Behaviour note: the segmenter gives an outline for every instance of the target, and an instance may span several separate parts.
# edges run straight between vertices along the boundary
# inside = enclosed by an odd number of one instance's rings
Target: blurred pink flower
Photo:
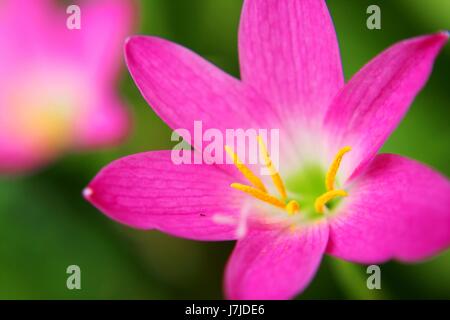
[[[128,114],[116,94],[116,81],[120,65],[123,42],[131,28],[133,9],[130,5],[130,1],[123,0],[77,1],[81,11],[81,30],[69,30],[66,25],[67,18],[66,7],[60,6],[53,0],[28,1],[22,0],[7,0],[0,2],[0,173],[14,173],[32,169],[45,164],[65,151],[97,147],[118,142],[128,132]]]
[[[376,153],[405,114],[414,97],[426,82],[437,54],[448,38],[448,34],[440,33],[414,38],[397,43],[373,59],[345,85],[335,32],[324,0],[245,0],[239,32],[239,52],[242,80],[234,79],[192,52],[171,42],[154,37],[135,36],[126,43],[127,66],[143,95],[162,119],[171,127],[192,129],[194,121],[202,120],[204,128],[281,128],[280,171],[272,175],[275,189],[255,175],[246,181],[237,168],[229,165],[174,165],[169,151],[148,152],[119,159],[102,169],[85,190],[84,195],[89,201],[112,219],[136,228],[157,229],[176,236],[199,240],[238,240],[225,272],[225,291],[229,299],[289,299],[304,289],[314,276],[324,253],[358,263],[380,263],[392,258],[408,262],[423,259],[447,248],[450,242],[450,184],[446,178],[424,165],[402,156]],[[236,232],[244,214],[247,218],[246,232]],[[272,196],[278,189],[280,196]]]

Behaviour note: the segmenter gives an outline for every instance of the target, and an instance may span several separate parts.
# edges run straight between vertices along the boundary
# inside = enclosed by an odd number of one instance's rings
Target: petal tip
[[[133,35],[126,38],[124,44],[123,50],[124,50],[125,61],[128,67],[130,67],[133,63],[136,56],[137,51],[139,51],[139,45],[143,43],[143,40],[148,37],[140,35]]]
[[[157,37],[148,36],[138,34],[132,35],[131,35],[125,38],[125,48],[129,48],[131,46],[135,45],[137,42],[146,40],[154,38],[156,38]]]
[[[93,193],[93,189],[91,187],[87,187],[83,189],[82,194],[85,199],[89,201]]]
[[[130,43],[131,42],[135,40],[135,39],[139,37],[140,36],[134,35],[132,35],[125,38],[125,47],[127,47]]]
[[[132,35],[125,38],[123,49],[126,57],[130,50],[130,48],[137,37],[136,35]]]
[[[450,30],[443,30],[438,34],[440,34],[447,40],[449,38],[450,34]]]
[[[443,30],[438,32],[433,35],[432,46],[436,47],[439,50],[443,48],[446,44],[449,38],[450,34],[448,30]]]
[[[435,42],[436,43],[440,46],[442,47],[447,42],[450,35],[450,31],[448,30],[442,30],[432,35]]]

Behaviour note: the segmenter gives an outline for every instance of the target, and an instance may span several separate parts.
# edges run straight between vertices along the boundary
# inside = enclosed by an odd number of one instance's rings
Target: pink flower
[[[244,166],[218,165],[173,165],[169,151],[153,151],[119,159],[104,168],[85,189],[85,197],[112,219],[136,228],[157,229],[176,236],[199,240],[230,240],[239,238],[226,268],[225,279],[226,297],[234,299],[286,299],[302,291],[312,279],[324,253],[358,263],[379,263],[392,259],[408,262],[424,259],[446,249],[450,242],[450,185],[447,179],[423,164],[397,155],[376,153],[395,128],[430,74],[434,59],[448,38],[448,34],[440,33],[414,38],[397,43],[373,59],[346,84],[344,82],[336,35],[324,1],[247,0],[244,4],[239,33],[239,52],[242,80],[235,79],[183,47],[155,37],[135,36],[126,43],[127,66],[144,97],[163,120],[171,127],[192,129],[195,120],[202,120],[204,128],[281,128],[280,170],[264,181]],[[246,232],[240,237],[236,225],[244,214],[248,217]],[[239,163],[231,149],[227,152]]]
[[[130,29],[133,9],[128,1],[79,1],[81,29],[68,30],[67,20],[72,12],[66,13],[66,7],[60,6],[53,0],[28,1],[22,0],[9,0],[0,2],[0,173],[13,173],[36,168],[47,163],[65,151],[96,147],[117,142],[128,132],[128,116],[115,91],[115,85],[121,61],[122,44]]]

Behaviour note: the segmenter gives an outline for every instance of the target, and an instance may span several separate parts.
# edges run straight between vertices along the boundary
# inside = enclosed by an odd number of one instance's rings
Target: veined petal
[[[328,240],[328,226],[323,223],[317,225],[291,230],[288,226],[284,228],[275,228],[263,230],[259,229],[250,230],[244,238],[238,241],[226,268],[225,281],[226,296],[230,299],[285,299],[292,298],[306,287],[312,279],[319,265]]]
[[[343,259],[363,263],[378,263],[394,258],[404,261],[413,261],[429,257],[450,246],[450,183],[446,178],[424,165],[409,159],[397,155],[383,154],[376,157],[364,174],[355,179],[354,184],[342,206],[330,222],[330,239],[326,252]]]
[[[344,162],[341,171],[343,180],[351,176],[355,177],[374,156],[402,118],[415,96],[423,86],[431,72],[433,63],[439,51],[448,39],[448,33],[438,33],[432,35],[417,37],[397,43],[376,57],[357,73],[345,86],[329,108],[325,122],[325,127],[329,135],[330,147],[330,155],[334,154],[340,148],[347,145],[352,147],[352,152],[348,154],[348,160]]]
[[[138,228],[147,229],[157,229],[173,235],[192,239],[207,240],[228,240],[236,238],[236,225],[232,223],[221,223],[215,219],[217,215],[223,220],[237,218],[242,206],[242,194],[232,189],[229,184],[236,180],[213,165],[175,164],[171,161],[171,151],[156,151],[133,155],[115,161],[101,170],[84,191],[84,196],[95,206],[111,218],[127,225]]]
[[[293,125],[298,128],[299,120],[303,120],[307,123],[315,123],[323,120],[328,106],[332,99],[344,83],[339,51],[335,31],[324,0],[303,0],[299,1],[285,0],[245,0],[242,14],[239,33],[239,52],[241,68],[241,74],[243,81],[255,87],[276,109],[285,121],[293,121]]]
[[[201,123],[201,129],[204,133],[209,129],[218,130],[225,139],[227,135],[226,129],[241,129],[266,130],[269,135],[272,129],[279,129],[280,143],[280,157],[284,167],[279,170],[292,167],[295,159],[291,145],[289,132],[282,124],[271,106],[251,87],[232,77],[188,49],[166,40],[154,37],[136,36],[129,39],[126,46],[126,58],[128,67],[133,78],[144,97],[158,115],[173,129],[186,129],[179,133],[184,139],[198,150],[202,150],[206,147],[207,143],[200,144],[194,135],[200,135],[194,131],[195,124]],[[249,159],[241,159],[247,163]],[[233,172],[233,168],[227,170]]]
[[[129,39],[126,45],[126,57],[128,68],[143,96],[161,118],[173,129],[184,128],[193,133],[194,121],[202,121],[203,129],[214,128],[222,131],[231,128],[266,128],[273,119],[270,108],[267,103],[258,96],[255,91],[244,85],[238,80],[227,74],[191,51],[183,47],[166,40],[154,37],[136,36]]]

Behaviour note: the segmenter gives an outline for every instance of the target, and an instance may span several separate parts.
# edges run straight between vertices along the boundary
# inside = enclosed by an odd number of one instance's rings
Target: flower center
[[[225,146],[225,150],[229,156],[233,159],[233,163],[249,182],[252,185],[247,185],[239,183],[232,183],[230,186],[235,189],[244,192],[257,199],[281,209],[285,210],[290,216],[300,212],[300,205],[298,201],[294,200],[288,200],[285,185],[279,173],[275,168],[262,138],[259,135],[257,138],[260,152],[274,184],[280,196],[271,195],[268,191],[261,179],[257,176],[240,160],[238,156],[229,146]],[[351,148],[347,146],[340,149],[336,155],[325,176],[325,187],[326,191],[314,198],[314,209],[316,213],[323,215],[327,207],[327,204],[337,197],[344,197],[348,195],[346,191],[342,189],[335,189],[335,182],[337,173],[343,157]]]

